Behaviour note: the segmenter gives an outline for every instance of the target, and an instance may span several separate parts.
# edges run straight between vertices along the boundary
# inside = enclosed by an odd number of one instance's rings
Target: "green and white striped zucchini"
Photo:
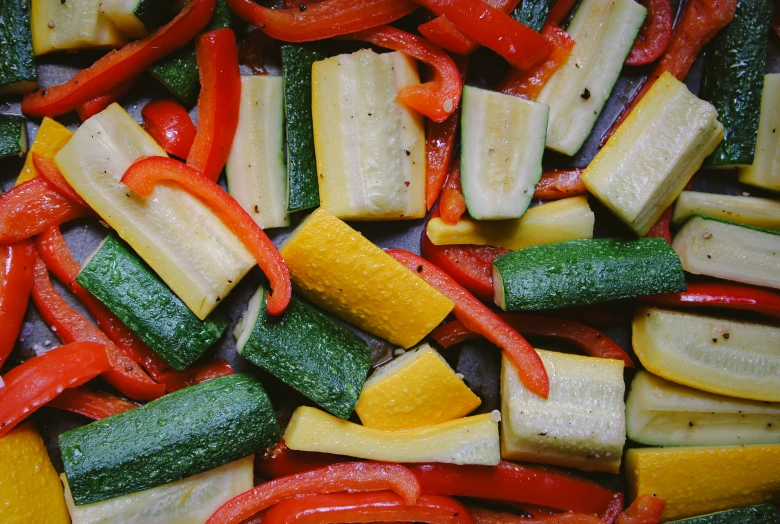
[[[29,0],[4,0],[0,5],[0,95],[7,94],[23,94],[34,90],[37,85],[37,72],[34,55]]]
[[[27,150],[27,138],[25,121],[24,117],[12,115],[0,115],[0,158],[12,156],[21,156],[25,154]]]
[[[130,38],[138,39],[147,36],[150,32],[166,23],[173,18],[174,12],[170,2],[165,0],[100,0],[99,6],[102,13],[121,31]]]

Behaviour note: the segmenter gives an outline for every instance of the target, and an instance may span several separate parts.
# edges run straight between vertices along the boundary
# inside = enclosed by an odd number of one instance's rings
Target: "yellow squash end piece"
[[[16,186],[22,183],[37,177],[38,173],[33,163],[33,153],[37,153],[47,159],[52,160],[55,154],[66,144],[74,133],[58,122],[48,117],[44,117],[35,139],[28,152],[22,169],[16,181]]]

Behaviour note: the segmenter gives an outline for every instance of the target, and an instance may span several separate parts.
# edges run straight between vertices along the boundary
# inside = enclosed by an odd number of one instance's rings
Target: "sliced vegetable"
[[[780,257],[776,256],[780,248],[780,232],[751,227],[704,217],[695,216],[688,221],[675,237],[673,246],[680,258],[683,269],[690,273],[707,275],[749,284],[780,288]]]
[[[326,59],[324,54],[295,45],[282,45],[281,51],[284,86],[284,96],[287,143],[287,171],[288,183],[287,210],[292,212],[318,207],[320,202],[315,154],[312,109],[312,63]]]
[[[260,76],[245,76],[240,78],[241,88],[241,98],[238,124],[225,167],[229,192],[262,229],[288,226],[290,222],[287,203],[288,187],[288,176],[285,164],[284,123],[284,81],[282,77]],[[220,99],[220,112],[223,105]]]
[[[12,0],[3,3],[0,9],[1,38],[4,44],[0,50],[0,94],[22,94],[35,90],[38,78],[34,56],[29,3],[25,0]]]
[[[377,369],[366,382],[355,410],[364,426],[380,430],[393,431],[416,429],[445,422],[466,416],[479,406],[481,401],[438,353],[426,343],[406,353]]]
[[[449,314],[453,307],[452,302],[432,287],[416,278],[362,235],[324,209],[318,209],[308,216],[287,239],[280,250],[299,293],[315,304],[362,329],[406,348],[414,346]]]
[[[83,103],[76,108],[77,113],[81,121],[83,122],[105,109],[113,103],[118,102],[125,97],[134,86],[139,78],[134,78],[124,84],[119,85],[109,90],[105,93]]]
[[[498,424],[489,414],[477,415],[458,419],[418,429],[401,431],[386,431],[369,428],[340,419],[312,407],[301,406],[296,409],[284,434],[284,439],[288,447],[295,450],[332,453],[373,460],[399,462],[437,462],[457,464],[497,465],[500,459],[499,450]]]
[[[770,502],[776,494],[780,481],[778,469],[773,467],[780,459],[780,444],[765,445],[679,448],[633,448],[626,452],[626,467],[629,497],[633,498],[638,493],[651,493],[666,502],[662,520],[672,520],[704,514],[722,510]]]
[[[641,493],[632,503],[625,512],[620,513],[615,524],[643,524],[650,523],[655,524],[660,522],[666,505],[665,501],[655,494]]]
[[[303,299],[294,296],[284,315],[278,320],[267,313],[266,290],[262,285],[249,301],[246,312],[234,331],[237,341],[236,346],[239,353],[252,363],[263,368],[328,411],[342,418],[349,418],[357,403],[370,367],[371,350],[365,342],[345,326],[337,322]]]
[[[100,11],[123,33],[131,38],[138,39],[148,36],[149,32],[165,24],[172,18],[170,5],[162,0],[101,0],[99,7]]]
[[[80,506],[145,490],[197,474],[247,456],[276,442],[279,437],[279,430],[270,401],[259,382],[248,375],[236,374],[215,379],[172,393],[138,408],[62,433],[59,438],[65,472],[75,505]]]
[[[428,238],[436,246],[459,244],[484,245],[494,246],[512,250],[522,249],[530,246],[571,240],[592,238],[595,216],[588,205],[587,198],[583,196],[559,200],[543,205],[530,208],[520,219],[496,221],[476,221],[469,218],[462,218],[454,225],[447,224],[442,218],[434,217],[429,220],[426,230]]]
[[[780,376],[774,371],[780,363],[778,351],[780,336],[780,328],[775,326],[699,315],[655,308],[642,308],[636,311],[632,327],[632,338],[634,351],[645,368],[649,371],[666,379],[701,390],[735,397],[776,402],[780,400]]]
[[[647,10],[639,4],[631,0],[584,0],[577,10],[567,30],[571,38],[576,42],[567,61],[559,68],[545,84],[536,100],[550,105],[549,125],[547,135],[547,148],[572,156],[579,150],[592,129],[603,107],[613,88],[625,60],[644,20]]]
[[[0,115],[0,158],[15,156],[23,156],[27,150],[27,137],[25,121],[23,117],[12,115]]]
[[[645,20],[626,60],[627,65],[636,66],[648,64],[660,58],[666,50],[671,39],[672,29],[672,8],[669,0],[645,0],[644,4],[648,11]]]
[[[771,0],[756,0],[751,2],[739,1],[733,20],[708,44],[700,96],[713,104],[725,129],[724,139],[707,160],[706,165],[722,167],[745,166],[753,163],[758,125],[769,34],[769,26],[774,5]]]
[[[675,203],[673,221],[675,225],[680,226],[689,218],[695,215],[731,221],[746,225],[775,230],[780,230],[780,202],[769,199],[745,196],[713,194],[690,191],[683,191]]]
[[[461,160],[460,164],[463,193],[470,216],[478,220],[496,220],[522,217],[531,201],[535,186],[541,177],[542,164],[549,111],[549,106],[512,96],[473,87],[464,87],[461,136]]]
[[[333,454],[296,451],[288,448],[283,439],[275,445],[267,449],[263,455],[257,458],[255,464],[255,471],[265,479],[271,480],[308,471],[350,460],[345,457]]]
[[[639,236],[645,235],[683,189],[691,177],[723,138],[723,127],[717,119],[718,114],[714,107],[691,94],[685,85],[668,73],[664,73],[623,124],[591,162],[582,175],[582,180],[588,190],[620,218]]]
[[[52,118],[44,117],[33,142],[25,159],[23,167],[16,181],[16,186],[39,175],[34,166],[33,159],[33,152],[51,161],[54,156],[67,142],[74,133]]]
[[[159,187],[150,200],[134,195],[119,179],[137,158],[164,155],[163,151],[119,105],[113,105],[83,124],[69,142],[55,157],[55,161],[70,184],[111,227],[117,231],[199,318],[204,319],[254,265],[252,257],[230,231],[209,208],[179,187]]]
[[[651,227],[646,236],[650,238],[663,238],[667,243],[672,244],[671,225],[673,210],[671,206],[666,209],[655,223]]]
[[[0,324],[3,328],[0,332],[0,369],[11,352],[21,329],[33,283],[33,271],[36,259],[35,250],[31,242],[25,241],[7,246],[0,246]]]
[[[439,209],[442,219],[449,224],[456,224],[462,216],[467,211],[465,200],[462,193],[460,170],[460,159],[456,158],[451,164],[445,184],[441,194]]]
[[[184,371],[167,371],[161,374],[159,380],[166,385],[166,392],[171,392],[186,388],[205,381],[233,374],[233,370],[229,364],[222,360],[218,359],[205,364],[192,366]]]
[[[162,99],[150,102],[144,106],[142,112],[144,128],[167,153],[182,159],[186,159],[189,153],[196,135],[196,129],[188,113],[181,105],[170,99]]]
[[[105,346],[91,342],[80,342],[60,346],[27,361],[13,368],[2,377],[4,385],[0,390],[0,443],[4,436],[29,415],[61,393],[64,389],[79,386],[110,368]]]
[[[96,420],[105,418],[139,407],[136,403],[125,400],[110,393],[99,391],[93,391],[80,387],[65,390],[45,405],[51,407],[75,413]]]
[[[377,54],[370,50],[362,50],[352,54],[335,56],[315,63],[312,68],[312,108],[320,200],[323,207],[341,219],[361,219],[365,220],[422,218],[425,214],[425,143],[422,117],[397,100],[404,88],[420,84],[415,62],[401,53]]]
[[[560,26],[568,16],[577,2],[577,0],[556,0],[553,4],[548,17],[547,23]]]
[[[577,240],[531,247],[507,254],[495,260],[493,264],[493,281],[496,305],[508,311],[549,309],[590,304],[632,297],[685,290],[686,285],[679,259],[665,240],[647,238],[630,241],[615,239]]]
[[[76,204],[88,209],[88,204],[78,195],[64,178],[54,162],[34,152],[29,155],[32,156],[34,165],[37,173],[47,180],[60,194],[66,197]]]
[[[574,169],[570,170],[557,170],[545,171],[542,176],[534,191],[534,198],[541,200],[555,200],[587,194],[587,190],[581,180],[582,169]]]
[[[31,0],[31,18],[32,40],[35,56],[58,51],[70,51],[88,48],[104,48],[120,47],[126,43],[126,38],[100,10],[98,2],[87,0],[69,0],[65,4],[56,0]]]
[[[771,504],[760,505],[728,510],[711,514],[694,517],[673,522],[680,524],[713,524],[729,522],[738,522],[746,524],[774,524],[779,519],[776,506]]]
[[[551,8],[555,0],[530,0],[528,1],[523,1],[512,11],[512,17],[540,34],[546,22]]]
[[[780,125],[780,113],[778,101],[780,94],[780,74],[767,74],[764,78],[764,86],[762,92],[759,121],[756,142],[755,155],[751,165],[740,168],[738,178],[740,182],[776,191],[780,190],[780,169],[776,164],[776,159],[780,150],[780,136],[775,132]]]
[[[95,503],[78,506],[74,504],[65,474],[60,476],[65,487],[65,496],[73,524],[88,524],[98,522],[205,522],[213,512],[230,499],[253,487],[253,457],[249,456],[194,476],[138,492]]]
[[[634,441],[649,445],[670,446],[708,446],[746,444],[780,444],[780,403],[771,404],[763,402],[736,399],[704,392],[667,381],[641,370],[633,379],[626,403],[626,424],[628,437]]]
[[[448,20],[446,16],[439,16],[419,26],[418,30],[424,37],[445,50],[461,55],[467,55],[473,52],[478,48],[480,44],[472,38],[465,34]],[[491,0],[491,5],[496,8],[508,14],[517,4],[518,0]]]
[[[687,291],[678,293],[645,297],[641,300],[655,305],[671,307],[713,307],[753,311],[766,315],[780,318],[780,294],[764,289],[736,284],[713,282],[689,282]]]

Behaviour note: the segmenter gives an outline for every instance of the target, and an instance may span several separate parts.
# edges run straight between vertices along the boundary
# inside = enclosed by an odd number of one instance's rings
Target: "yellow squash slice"
[[[33,153],[37,153],[45,158],[49,160],[53,159],[54,155],[63,147],[74,133],[58,122],[48,117],[44,117],[35,139],[28,152],[22,169],[17,179],[16,184],[17,185],[36,177],[38,173],[33,163]]]

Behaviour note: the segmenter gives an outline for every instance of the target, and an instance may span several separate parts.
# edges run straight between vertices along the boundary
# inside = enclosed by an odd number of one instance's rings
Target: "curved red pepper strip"
[[[526,71],[515,68],[510,68],[506,75],[495,89],[503,93],[535,101],[545,84],[562,64],[566,62],[575,44],[574,40],[564,31],[557,26],[547,23],[541,33],[553,46],[552,52],[546,60],[537,66]]]
[[[614,493],[614,496],[607,509],[602,516],[602,520],[607,524],[613,524],[619,516],[622,511],[624,502],[624,497],[623,493]]]
[[[451,224],[455,224],[467,210],[466,204],[462,192],[460,172],[460,161],[457,157],[450,166],[448,175],[441,193],[440,201],[438,210],[441,217],[444,221]]]
[[[303,10],[298,7],[283,9],[272,9],[259,5],[252,0],[225,0],[231,10],[244,20],[257,27],[273,38],[288,42],[304,42],[324,39],[364,30],[393,22],[416,10],[418,6],[407,0],[327,0],[309,4]]]
[[[272,289],[272,295],[266,297],[268,312],[272,315],[279,315],[284,312],[291,298],[291,284],[288,270],[279,252],[268,237],[252,218],[236,201],[214,182],[202,176],[194,169],[173,159],[165,157],[149,157],[135,162],[126,172],[120,181],[142,197],[149,197],[157,184],[163,181],[172,181],[182,186],[184,190],[196,197],[209,207],[242,243],[247,250],[252,254],[269,281]]]
[[[218,359],[212,362],[196,366],[192,366],[186,370],[182,371],[171,370],[164,373],[160,376],[159,381],[165,384],[166,392],[173,392],[209,380],[223,376],[233,374],[233,369],[228,363],[220,359]]]
[[[473,524],[468,511],[461,503],[452,498],[434,495],[423,494],[414,505],[406,505],[401,498],[390,492],[378,492],[374,493],[347,493],[319,494],[289,499],[279,503],[270,509],[263,518],[263,524],[290,524],[295,523],[304,524],[370,522],[424,522],[434,524]]]
[[[219,508],[208,520],[206,524],[237,524],[282,501],[292,497],[347,491],[357,492],[390,490],[397,494],[406,505],[413,505],[420,498],[420,484],[410,470],[400,465],[375,462],[348,462],[331,465],[318,469],[277,479],[260,485],[232,499]]]
[[[556,0],[551,9],[546,22],[548,24],[552,24],[558,26],[562,24],[577,2],[577,0]]]
[[[196,129],[188,112],[178,103],[170,99],[153,100],[146,104],[142,110],[142,115],[145,129],[167,153],[182,159],[187,159],[196,135]]]
[[[652,73],[644,82],[601,140],[600,146],[604,145],[614,132],[662,74],[668,71],[680,81],[684,80],[693,62],[703,47],[724,27],[733,19],[736,10],[737,0],[719,0],[715,3],[711,0],[688,0],[679,21],[676,26],[665,54]]]
[[[491,49],[507,60],[512,65],[520,69],[527,70],[546,60],[552,51],[552,45],[545,39],[534,31],[503,12],[480,0],[415,0],[416,2],[441,16],[443,15],[459,29],[482,45]]]
[[[617,524],[655,524],[660,522],[665,506],[665,501],[653,495],[647,494],[640,494],[634,501],[627,510],[621,513],[616,520]]]
[[[480,334],[506,352],[518,368],[518,375],[523,384],[532,392],[546,399],[549,393],[549,379],[543,363],[535,350],[519,333],[483,304],[442,270],[419,256],[408,251],[389,248],[386,252],[418,276],[434,287],[455,303],[453,312],[458,319],[471,330]]]
[[[632,66],[646,65],[660,58],[666,50],[671,39],[672,25],[672,10],[670,0],[645,0],[643,3],[647,9],[647,15],[625,63]]]
[[[445,16],[440,16],[417,27],[422,35],[435,44],[444,49],[460,55],[467,55],[473,52],[479,47],[479,43],[465,34],[454,25]],[[495,8],[507,14],[511,13],[514,8],[519,4],[519,0],[491,0],[490,4]]]
[[[189,152],[186,158],[187,164],[212,181],[217,181],[227,160],[238,124],[241,94],[241,82],[237,47],[235,35],[231,29],[220,29],[200,35],[196,42],[196,55],[199,71],[201,88],[198,100],[198,128]]]
[[[672,244],[671,223],[673,212],[672,205],[666,209],[649,231],[646,236],[652,238],[664,238],[670,245]]]
[[[534,191],[534,199],[545,200],[554,200],[587,194],[587,190],[581,180],[581,175],[584,169],[573,169],[569,170],[553,170],[544,172]]]
[[[401,52],[432,67],[433,77],[425,83],[406,86],[399,91],[398,100],[434,121],[440,123],[444,121],[459,108],[462,87],[461,74],[455,62],[443,51],[423,38],[390,26],[381,26],[345,36],[343,39],[364,41],[382,47]]]
[[[714,282],[689,282],[686,292],[649,296],[638,299],[642,302],[665,307],[712,307],[752,311],[780,319],[780,293],[766,289],[738,284]]]
[[[216,0],[193,0],[170,22],[158,29],[147,38],[129,43],[119,50],[110,52],[98,60],[91,66],[78,72],[66,83],[23,96],[22,111],[26,114],[39,117],[47,116],[52,117],[64,114],[76,109],[81,105],[108,92],[117,86],[130,82],[146,70],[151,65],[175,50],[184,46],[196,36],[208,23],[216,5]]]
[[[355,460],[339,455],[323,453],[292,450],[288,448],[283,439],[280,442],[269,448],[261,455],[256,455],[255,464],[255,471],[265,479],[270,480],[286,476],[297,474],[335,464]]]
[[[33,284],[33,272],[36,258],[35,251],[31,241],[23,241],[16,244],[5,246],[0,246],[0,327],[0,369],[13,349],[23,321]]]
[[[110,393],[99,391],[91,391],[87,388],[80,388],[67,389],[46,404],[49,407],[56,408],[78,414],[96,420],[106,418],[138,407],[138,404],[123,399]]]
[[[61,173],[55,163],[37,152],[31,152],[34,166],[38,173],[47,179],[61,194],[80,206],[89,209],[89,205],[82,199],[70,185]]]
[[[122,84],[117,85],[103,94],[83,103],[76,108],[77,114],[82,122],[107,108],[111,104],[119,101],[127,95],[134,86],[138,79],[137,77]]]
[[[78,386],[105,372],[110,368],[105,346],[91,342],[82,342],[59,346],[12,369],[3,376],[4,387],[0,388],[0,439],[29,415],[61,393],[64,389]]]
[[[95,342],[105,347],[111,367],[101,375],[125,396],[138,400],[151,400],[161,397],[165,392],[164,386],[156,383],[126,354],[121,350],[101,331],[88,322],[85,318],[68,305],[51,284],[47,269],[42,260],[36,262],[32,296],[37,309],[43,319],[64,343],[82,342]]]
[[[86,216],[91,213],[88,209],[78,205],[62,194],[44,177],[39,176],[12,188],[0,196],[0,245],[12,244],[38,234],[50,228],[80,217]]]
[[[73,259],[71,252],[59,229],[55,226],[38,236],[36,242],[40,257],[54,276],[68,288],[86,307],[104,333],[134,361],[144,367],[157,382],[162,373],[169,365],[155,353],[131,330],[102,303],[78,283],[76,279],[81,270],[81,266]]]

